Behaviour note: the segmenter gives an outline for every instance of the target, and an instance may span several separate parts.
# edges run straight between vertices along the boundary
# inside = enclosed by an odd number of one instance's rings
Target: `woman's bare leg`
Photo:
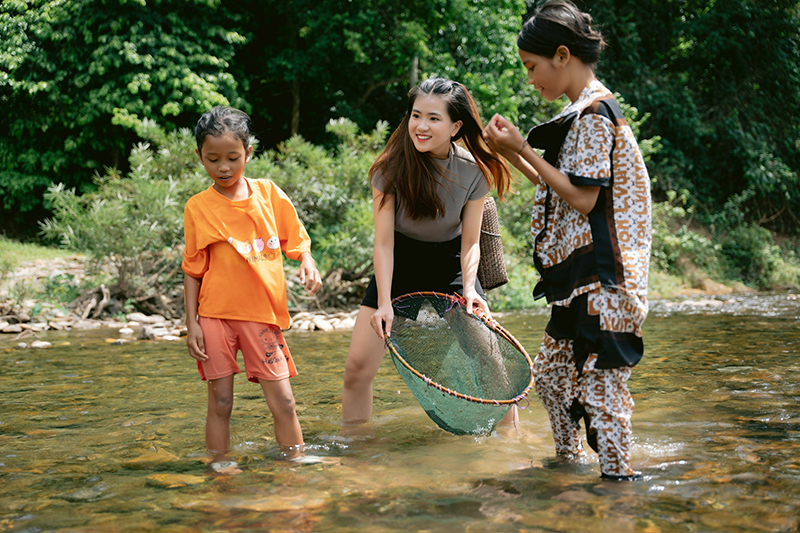
[[[379,369],[386,350],[383,340],[375,333],[370,324],[370,319],[375,309],[363,305],[359,311],[353,331],[345,369],[342,399],[342,418],[345,423],[357,423],[367,421],[372,415],[373,396],[372,383]]]

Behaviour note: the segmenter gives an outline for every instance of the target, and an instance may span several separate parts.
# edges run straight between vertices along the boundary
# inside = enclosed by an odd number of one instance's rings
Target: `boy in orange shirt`
[[[310,252],[311,241],[290,200],[282,190],[269,180],[252,180],[243,176],[245,166],[252,156],[248,116],[240,110],[219,106],[201,116],[196,127],[197,153],[213,183],[208,189],[190,198],[185,207],[185,248],[183,262],[188,352],[196,360],[201,379],[208,382],[208,406],[206,424],[206,444],[213,459],[212,468],[218,471],[235,469],[235,463],[222,461],[230,449],[230,419],[233,402],[233,377],[241,371],[235,359],[241,348],[248,380],[260,384],[273,417],[276,440],[290,458],[300,455],[303,439],[289,378],[298,374],[281,331],[290,325],[281,253],[300,262],[299,277],[308,293],[315,294],[322,286],[321,278]]]

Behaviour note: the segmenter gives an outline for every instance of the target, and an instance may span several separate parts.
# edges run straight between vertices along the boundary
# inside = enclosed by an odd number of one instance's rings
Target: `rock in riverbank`
[[[14,271],[5,273],[0,286],[0,339],[23,340],[18,346],[32,347],[40,333],[51,331],[65,331],[99,329],[117,329],[117,339],[110,339],[121,343],[136,340],[177,340],[186,335],[186,327],[182,319],[168,319],[160,315],[139,313],[120,314],[112,318],[88,318],[80,309],[70,310],[66,306],[22,296],[40,294],[49,286],[58,287],[54,280],[68,280],[69,284],[78,287],[86,279],[84,259],[80,256],[23,262]],[[300,332],[323,331],[338,331],[352,329],[357,311],[347,312],[303,312],[294,313],[290,330]],[[37,342],[41,348],[45,345]]]

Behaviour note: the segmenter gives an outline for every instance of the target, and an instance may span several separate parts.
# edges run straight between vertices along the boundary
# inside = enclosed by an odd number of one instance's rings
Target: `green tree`
[[[688,190],[701,219],[718,227],[729,224],[723,206],[735,197],[747,220],[787,232],[797,232],[800,227],[800,197],[796,192],[800,186],[800,6],[796,0],[684,0],[667,2],[652,0],[588,0],[584,3],[603,25],[609,45],[598,67],[598,73],[633,104],[653,116],[643,131],[645,136],[661,135],[665,149],[654,159],[655,190],[662,195],[669,190]]]
[[[225,29],[227,20],[219,14],[220,0],[50,0],[3,0],[0,9],[0,105],[4,111],[0,120],[0,191],[5,229],[22,231],[21,225],[43,215],[41,200],[44,189],[53,182],[61,182],[82,192],[93,187],[91,177],[105,166],[124,166],[135,138],[131,131],[112,125],[113,110],[118,107],[147,118],[169,118],[165,126],[183,125],[213,104],[231,103],[242,104],[235,80],[226,70],[243,38],[239,33]]]
[[[445,76],[465,83],[479,102],[485,118],[498,111],[526,121],[531,127],[540,114],[541,102],[535,93],[525,90],[525,76],[516,53],[515,40],[525,5],[511,0],[297,0],[290,2],[251,0],[230,5],[240,14],[251,13],[249,17],[240,16],[248,43],[234,60],[233,70],[253,111],[254,123],[265,146],[274,146],[297,132],[313,143],[336,143],[325,129],[329,120],[345,116],[367,131],[383,119],[392,126],[399,123],[405,110],[407,92],[416,80],[433,75]]]

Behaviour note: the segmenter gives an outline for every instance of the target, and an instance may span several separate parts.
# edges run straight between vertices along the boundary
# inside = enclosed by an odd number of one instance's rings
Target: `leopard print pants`
[[[580,436],[580,424],[570,415],[570,408],[575,398],[583,405],[590,422],[589,431],[596,433],[599,462],[602,474],[611,477],[633,476],[634,472],[630,465],[630,448],[632,436],[631,419],[634,403],[627,386],[627,381],[631,373],[631,367],[611,369],[595,369],[596,355],[591,353],[584,366],[582,375],[578,375],[572,350],[572,341],[568,339],[557,340],[545,333],[539,353],[534,362],[536,392],[548,412],[555,442],[556,453],[561,456],[580,457],[585,455]]]

